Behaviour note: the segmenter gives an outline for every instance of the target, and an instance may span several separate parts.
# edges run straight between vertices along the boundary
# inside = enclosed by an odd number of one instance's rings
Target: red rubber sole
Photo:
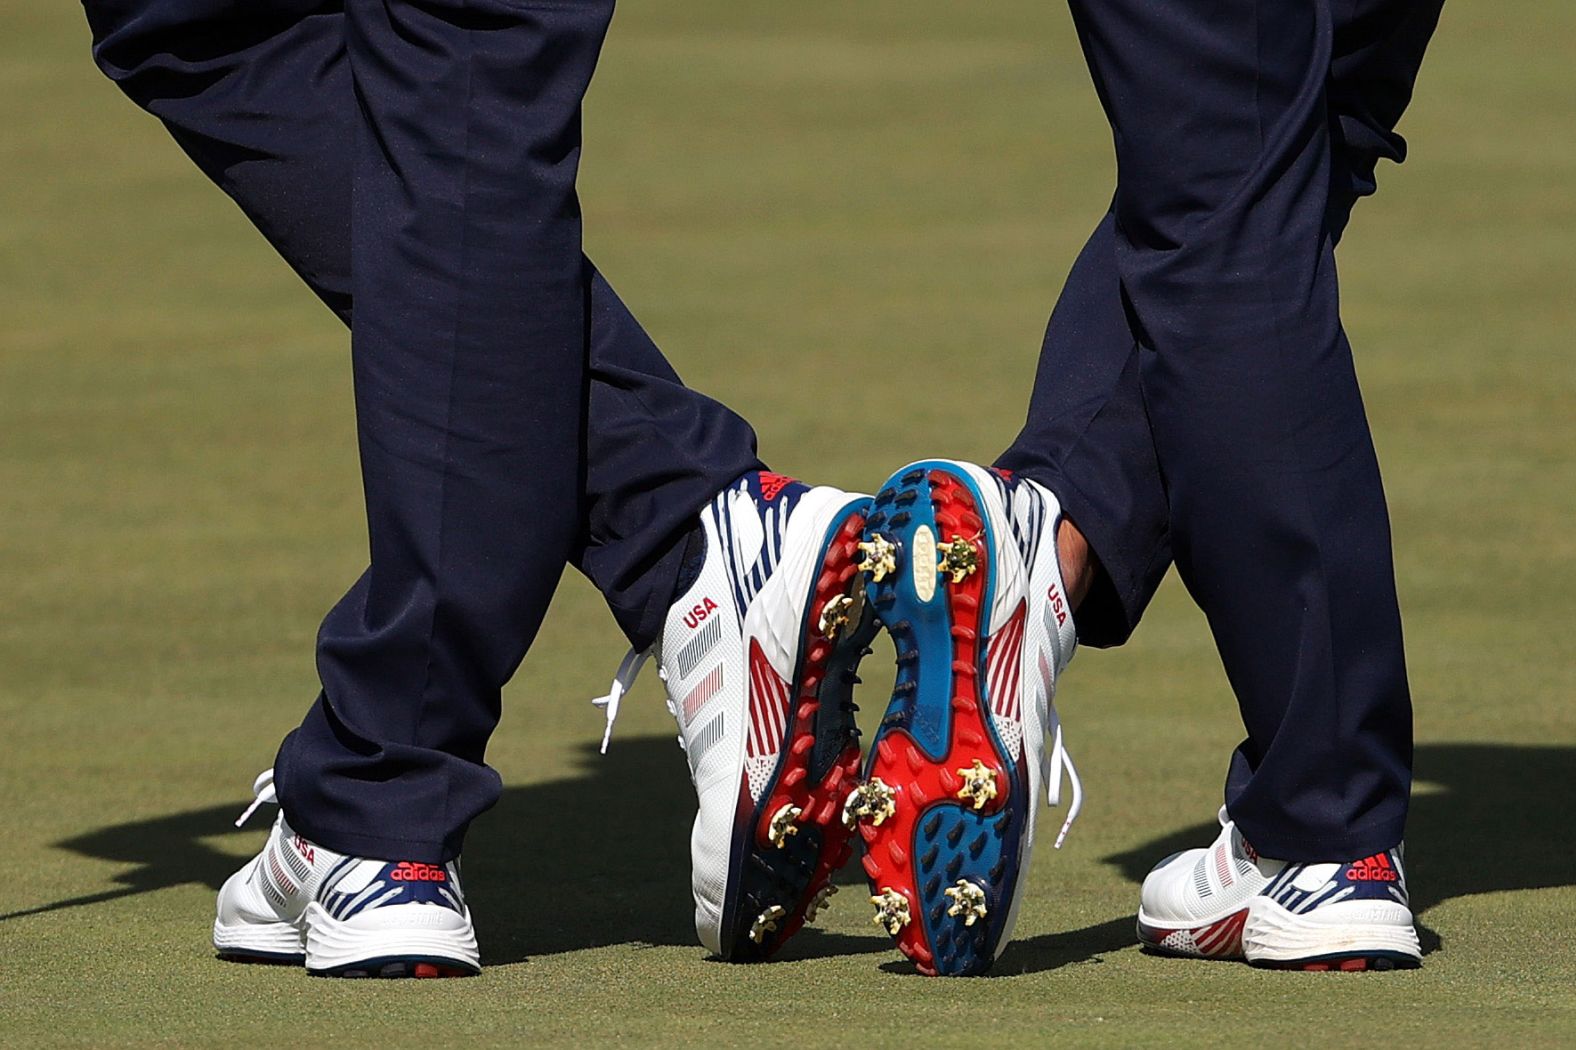
[[[480,971],[465,967],[436,962],[395,959],[354,964],[325,971],[307,970],[311,976],[334,979],[436,979],[476,977]]]
[[[471,971],[425,963],[417,963],[414,968],[411,976],[420,979],[459,977],[472,975]]]

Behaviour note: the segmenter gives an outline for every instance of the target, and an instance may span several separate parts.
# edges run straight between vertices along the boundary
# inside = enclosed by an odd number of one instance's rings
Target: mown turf
[[[600,721],[584,699],[602,691],[623,647],[593,592],[571,579],[508,698],[491,757],[511,787],[476,830],[467,860],[488,970],[471,982],[339,983],[215,962],[207,945],[213,887],[263,836],[228,828],[253,776],[315,691],[310,648],[317,619],[358,571],[363,551],[343,332],[165,138],[92,70],[76,4],[10,0],[0,13],[0,887],[0,1044],[475,1046],[557,1043],[986,1046],[1075,1044],[1568,1045],[1576,1038],[1576,851],[1570,817],[1576,766],[1576,533],[1576,297],[1576,107],[1567,58],[1576,12],[1557,0],[1452,3],[1406,125],[1415,158],[1362,207],[1342,256],[1346,307],[1392,496],[1420,738],[1412,875],[1431,953],[1420,973],[1359,976],[1286,975],[1142,956],[1131,943],[1137,878],[1159,855],[1206,840],[1226,756],[1240,731],[1201,618],[1171,584],[1127,651],[1081,654],[1065,684],[1063,711],[1091,800],[1065,851],[1039,855],[1016,944],[991,980],[935,981],[911,976],[870,923],[856,884],[780,964],[739,968],[708,961],[690,933],[685,830],[693,801],[653,680],[642,683],[605,760],[590,752]],[[588,107],[584,184],[592,252],[690,379],[751,415],[778,467],[847,486],[870,486],[914,454],[992,455],[1016,431],[1042,325],[1067,264],[1109,195],[1109,144],[1062,8],[1025,0],[754,3],[625,1]],[[866,691],[866,715],[882,704],[879,670]]]

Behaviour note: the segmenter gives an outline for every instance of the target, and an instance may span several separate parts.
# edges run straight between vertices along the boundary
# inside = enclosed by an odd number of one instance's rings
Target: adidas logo
[[[398,864],[388,876],[395,881],[420,882],[445,882],[447,878],[446,873],[441,866],[406,861]]]
[[[1344,873],[1346,879],[1351,881],[1374,882],[1399,882],[1399,875],[1391,864],[1386,853],[1379,853],[1353,863]]]
[[[768,502],[775,500],[784,487],[794,482],[793,478],[775,473],[763,471],[759,473],[758,477],[763,499]]]

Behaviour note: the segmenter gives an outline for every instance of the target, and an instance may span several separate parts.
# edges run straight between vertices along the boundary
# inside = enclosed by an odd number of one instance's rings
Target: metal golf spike
[[[845,801],[842,817],[845,827],[853,828],[858,822],[868,820],[873,826],[879,826],[896,812],[895,791],[878,777],[872,779],[857,786],[850,793]]]
[[[786,915],[786,910],[783,906],[774,904],[765,909],[756,919],[752,925],[749,936],[752,941],[757,944],[762,944],[768,932],[776,932],[778,928],[777,922]]]
[[[881,582],[888,574],[896,572],[896,545],[879,534],[873,533],[869,541],[861,541],[857,546],[864,556],[860,565],[861,569],[870,572],[872,581]]]
[[[881,893],[870,897],[870,902],[876,906],[876,913],[873,919],[874,924],[883,928],[892,936],[898,936],[903,928],[911,922],[910,908],[908,899],[889,887],[884,887]]]
[[[962,800],[972,800],[974,810],[979,810],[998,795],[996,773],[976,757],[971,767],[958,769],[957,773],[964,783],[958,790],[956,797]]]
[[[829,883],[820,889],[812,898],[806,907],[805,922],[813,922],[821,911],[825,909],[828,905],[829,898],[838,891],[838,887]]]
[[[774,847],[783,848],[789,836],[798,835],[799,827],[793,822],[802,814],[802,808],[791,804],[785,804],[774,813],[769,824],[768,837]]]
[[[954,902],[947,910],[947,914],[952,917],[963,917],[966,928],[987,915],[986,896],[983,888],[965,879],[959,879],[956,885],[944,890],[944,894]]]
[[[828,639],[836,639],[851,623],[856,624],[865,616],[865,575],[856,575],[853,586],[849,586],[848,593],[829,598],[821,609],[821,633]]]
[[[821,610],[819,621],[819,629],[823,636],[834,640],[850,620],[854,604],[854,597],[847,595],[838,595],[828,600]]]
[[[938,564],[938,574],[951,574],[953,584],[959,584],[969,575],[977,571],[979,562],[978,553],[974,543],[960,536],[955,536],[950,542],[940,548],[941,557]]]

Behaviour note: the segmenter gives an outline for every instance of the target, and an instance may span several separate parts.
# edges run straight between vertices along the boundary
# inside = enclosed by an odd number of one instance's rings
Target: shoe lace
[[[655,645],[644,649],[630,648],[623,658],[615,675],[609,693],[591,700],[593,705],[603,709],[605,716],[605,727],[600,749],[601,755],[607,753],[614,725],[619,713],[622,698],[632,687],[645,663],[653,653]]]
[[[1050,711],[1053,733],[1052,743],[1045,751],[1045,762],[1044,779],[1047,791],[1047,802],[1052,807],[1059,807],[1061,800],[1062,783],[1064,775],[1071,789],[1066,816],[1054,844],[1054,848],[1061,848],[1072,825],[1079,815],[1083,804],[1083,787],[1070,754],[1065,746],[1063,732],[1059,718],[1053,706]]]
[[[272,767],[266,769],[255,778],[253,787],[254,799],[234,822],[236,828],[242,827],[251,816],[264,804],[279,804],[274,785],[274,772]]]

